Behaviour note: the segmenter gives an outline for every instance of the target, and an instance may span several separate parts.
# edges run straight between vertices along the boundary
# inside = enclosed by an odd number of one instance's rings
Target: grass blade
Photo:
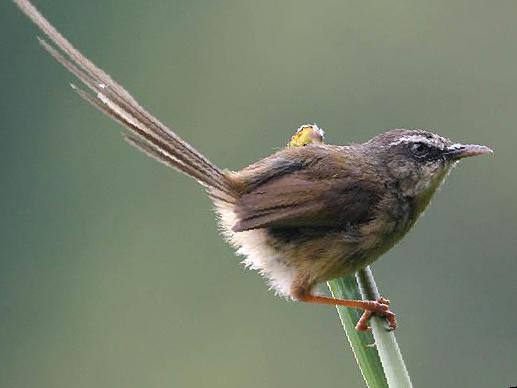
[[[390,388],[411,388],[412,384],[393,330],[388,332],[386,320],[379,317],[373,316],[370,321],[376,346],[385,374],[386,379]],[[369,266],[356,274],[356,279],[363,299],[373,300],[377,299],[380,295],[371,270]]]
[[[372,328],[372,333],[358,333],[355,329],[355,325],[362,314],[360,310],[337,306],[338,313],[364,379],[368,387],[373,388],[386,387],[411,388],[412,385],[393,331],[386,330],[386,323],[384,319],[375,316],[370,319],[370,324]],[[337,298],[350,299],[362,299],[375,300],[380,296],[370,268],[367,267],[357,273],[356,278],[350,276],[330,281],[328,285],[333,296]]]
[[[381,361],[377,350],[374,345],[374,338],[372,333],[360,333],[355,330],[355,326],[361,315],[362,311],[341,306],[336,306],[339,316],[349,343],[354,353],[355,358],[364,379],[368,387],[373,388],[388,388]],[[361,295],[355,277],[352,275],[341,278],[332,280],[327,283],[333,297],[341,299],[361,299]]]

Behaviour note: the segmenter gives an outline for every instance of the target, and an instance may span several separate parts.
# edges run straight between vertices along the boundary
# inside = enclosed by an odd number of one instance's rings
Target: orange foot
[[[371,331],[371,327],[369,327],[367,322],[373,314],[386,318],[389,326],[389,330],[395,330],[397,326],[396,315],[389,309],[390,301],[384,297],[380,297],[373,301],[369,301],[368,306],[364,310],[363,314],[359,320],[356,326],[356,330],[360,332],[366,332]]]

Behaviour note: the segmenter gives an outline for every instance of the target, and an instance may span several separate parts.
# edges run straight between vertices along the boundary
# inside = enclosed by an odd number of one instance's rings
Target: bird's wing
[[[300,170],[276,178],[265,183],[242,195],[236,204],[235,211],[239,220],[232,230],[238,232],[261,228],[312,227],[326,227],[337,228],[366,222],[372,219],[376,211],[376,206],[380,200],[380,190],[378,184],[375,180],[365,179],[349,174],[333,177],[318,178],[316,174],[307,174],[307,171]]]

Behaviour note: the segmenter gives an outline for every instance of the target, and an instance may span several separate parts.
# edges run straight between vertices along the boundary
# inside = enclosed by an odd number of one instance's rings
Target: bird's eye
[[[419,142],[420,143],[415,143],[411,145],[411,149],[412,153],[416,155],[421,157],[426,155],[428,153],[429,149],[429,148],[426,144]]]

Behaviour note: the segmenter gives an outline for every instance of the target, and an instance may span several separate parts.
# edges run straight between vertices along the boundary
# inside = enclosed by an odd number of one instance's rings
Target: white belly
[[[218,216],[219,225],[221,232],[227,241],[235,248],[238,255],[245,258],[241,261],[247,268],[259,271],[261,275],[267,279],[270,288],[274,290],[277,295],[290,296],[291,287],[296,275],[295,270],[287,266],[283,261],[279,254],[268,242],[268,238],[265,230],[259,229],[241,232],[233,232],[232,228],[237,221],[233,206],[224,202],[216,201],[214,203],[216,212]]]

